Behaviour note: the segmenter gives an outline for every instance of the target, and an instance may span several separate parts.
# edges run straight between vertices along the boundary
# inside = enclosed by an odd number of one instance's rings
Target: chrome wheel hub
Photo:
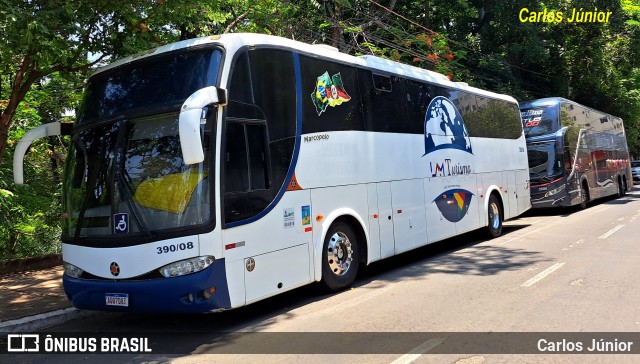
[[[346,234],[340,232],[336,232],[331,236],[327,245],[327,260],[330,270],[336,275],[341,276],[347,273],[350,268],[353,261],[353,254],[352,245]]]
[[[491,221],[490,221],[492,228],[497,230],[499,228],[500,224],[499,207],[494,203],[493,202],[490,206],[490,217]]]

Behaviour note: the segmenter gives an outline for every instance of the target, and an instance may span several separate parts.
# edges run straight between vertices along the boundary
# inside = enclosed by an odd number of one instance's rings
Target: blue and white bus
[[[453,82],[440,74],[371,56],[353,57],[323,45],[311,45],[272,36],[252,34],[226,34],[169,44],[116,62],[96,71],[90,78],[70,134],[72,141],[66,165],[63,190],[64,210],[63,240],[64,290],[74,307],[96,310],[184,312],[218,311],[236,308],[315,281],[334,291],[350,286],[360,266],[472,230],[485,229],[491,237],[501,235],[503,221],[517,216],[530,208],[526,146],[518,106],[513,98]],[[27,147],[35,138],[63,133],[68,125],[49,124],[27,133],[17,148],[14,164],[16,183],[22,183],[22,160]]]
[[[591,200],[613,195],[622,196],[632,188],[633,182],[630,166],[629,155],[624,127],[622,119],[563,98],[555,97],[524,102],[520,106],[527,143],[530,171],[532,204],[534,208],[566,207],[576,205],[584,209]]]

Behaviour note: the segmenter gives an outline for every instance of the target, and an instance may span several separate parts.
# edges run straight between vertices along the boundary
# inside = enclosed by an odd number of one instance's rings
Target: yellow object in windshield
[[[206,176],[206,174],[193,170],[184,172],[146,180],[142,182],[136,190],[134,200],[142,206],[175,213],[182,213],[188,204],[192,194],[196,187]]]

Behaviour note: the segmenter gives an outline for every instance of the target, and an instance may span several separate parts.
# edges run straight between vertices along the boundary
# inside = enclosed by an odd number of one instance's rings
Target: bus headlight
[[[205,269],[209,266],[215,261],[215,257],[211,256],[202,256],[172,263],[160,268],[159,272],[165,277],[175,277],[189,274],[197,272]]]
[[[548,197],[556,194],[562,191],[566,188],[566,185],[562,185],[558,187],[545,193],[545,197]]]
[[[63,262],[64,274],[74,278],[78,278],[82,275],[83,271],[82,269],[76,266],[66,262]]]

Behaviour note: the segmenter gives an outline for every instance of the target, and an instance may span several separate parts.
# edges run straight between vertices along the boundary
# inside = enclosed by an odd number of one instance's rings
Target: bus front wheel
[[[322,256],[322,275],[321,284],[330,291],[339,291],[351,285],[355,279],[359,268],[360,258],[357,236],[349,225],[343,222],[339,221],[333,224],[328,231],[324,242]]]
[[[491,238],[495,238],[501,235],[502,229],[502,215],[501,206],[500,202],[496,196],[492,194],[489,199],[488,210],[488,233]]]

